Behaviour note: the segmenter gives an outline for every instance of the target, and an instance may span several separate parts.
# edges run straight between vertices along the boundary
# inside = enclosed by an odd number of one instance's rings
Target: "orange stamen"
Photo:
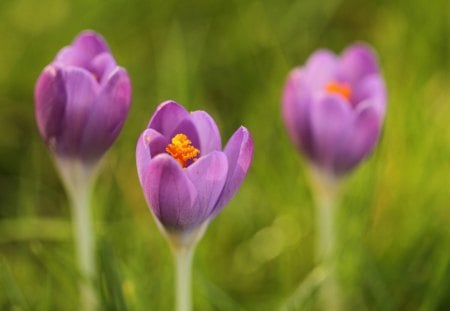
[[[190,160],[194,161],[197,160],[197,156],[199,155],[200,151],[192,145],[192,143],[185,134],[176,134],[172,139],[170,144],[165,149],[167,153],[177,160],[180,165],[184,168],[188,167],[187,166],[187,162]]]
[[[333,94],[337,94],[342,96],[343,97],[349,102],[352,95],[352,90],[349,84],[345,83],[337,82],[333,81],[333,82],[328,83],[325,88],[326,92]]]

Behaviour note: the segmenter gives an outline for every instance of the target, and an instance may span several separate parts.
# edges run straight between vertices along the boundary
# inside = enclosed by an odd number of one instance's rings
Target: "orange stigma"
[[[352,91],[350,86],[346,83],[337,82],[333,81],[333,82],[328,83],[325,88],[326,92],[333,94],[337,94],[342,96],[343,97],[349,102],[352,95]]]
[[[192,143],[185,134],[176,134],[172,139],[170,144],[165,149],[167,153],[177,160],[180,165],[184,168],[188,167],[187,166],[187,162],[190,160],[194,161],[197,160],[197,156],[199,155],[200,151],[192,145]]]

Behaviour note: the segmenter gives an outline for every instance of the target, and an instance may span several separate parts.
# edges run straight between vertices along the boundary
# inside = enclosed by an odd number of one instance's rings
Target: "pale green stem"
[[[190,231],[184,232],[172,232],[165,229],[159,221],[156,222],[161,231],[166,237],[173,252],[175,264],[176,284],[175,292],[176,302],[176,311],[192,311],[191,288],[192,261],[195,249],[198,242],[204,234],[209,223],[208,221],[205,222],[198,227]]]
[[[92,167],[88,167],[79,162],[60,159],[56,159],[56,163],[67,191],[71,204],[72,222],[80,275],[81,277],[79,285],[80,295],[80,310],[87,311],[92,311],[97,309],[97,298],[94,286],[94,281],[96,277],[95,250],[95,244],[93,238],[93,231],[91,218],[90,197],[92,187],[96,174],[96,168]]]
[[[191,311],[192,307],[191,298],[191,279],[192,261],[194,250],[193,246],[189,248],[183,248],[179,249],[174,252],[176,271],[176,311]]]
[[[91,219],[91,211],[89,201],[89,191],[82,190],[72,196],[72,213],[74,233],[80,272],[82,278],[80,281],[80,291],[81,309],[87,311],[91,311],[96,309],[96,294],[93,284],[96,274],[94,250],[93,233]]]
[[[316,262],[325,269],[327,276],[319,290],[319,296],[322,310],[331,311],[337,311],[342,310],[341,294],[337,274],[337,252],[336,248],[337,244],[336,218],[337,210],[337,204],[338,180],[317,171],[312,171],[312,175],[314,194],[316,205],[316,234],[317,238],[316,247]]]
[[[333,311],[341,310],[341,305],[338,281],[336,278],[336,267],[337,263],[336,250],[336,237],[335,222],[336,208],[335,203],[331,197],[319,197],[317,200],[317,214],[316,218],[317,224],[317,239],[316,258],[317,262],[323,266],[327,273],[327,277],[322,284],[320,291],[321,302],[323,305],[324,310]]]

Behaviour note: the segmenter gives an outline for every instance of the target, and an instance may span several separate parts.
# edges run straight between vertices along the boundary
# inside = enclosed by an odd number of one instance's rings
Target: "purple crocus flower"
[[[241,126],[231,137],[223,151],[219,131],[215,122],[208,113],[201,111],[188,112],[180,105],[173,101],[166,101],[159,106],[150,121],[147,128],[141,135],[137,143],[136,157],[138,176],[147,201],[153,213],[166,230],[175,233],[189,232],[213,218],[235,194],[247,173],[252,160],[253,152],[253,140],[248,130]]]
[[[312,54],[304,66],[292,70],[287,80],[283,95],[283,115],[288,132],[295,145],[305,154],[313,166],[331,176],[338,177],[348,172],[372,151],[377,142],[385,115],[386,105],[386,93],[384,81],[381,75],[375,54],[370,47],[364,44],[355,44],[346,49],[340,57],[328,50],[319,50]]]
[[[117,65],[104,39],[97,33],[90,31],[86,31],[78,35],[72,44],[60,50],[53,62],[45,68],[39,77],[35,89],[36,119],[41,135],[54,153],[59,157],[70,160],[76,159],[89,164],[94,163],[100,159],[117,137],[127,116],[131,99],[131,84],[127,73],[125,69]]]

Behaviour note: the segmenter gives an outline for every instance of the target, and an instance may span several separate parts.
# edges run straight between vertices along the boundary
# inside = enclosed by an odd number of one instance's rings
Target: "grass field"
[[[173,310],[173,265],[169,248],[155,225],[140,189],[135,166],[135,143],[158,103],[172,98],[192,110],[207,110],[218,122],[224,143],[241,123],[248,127],[255,139],[255,153],[252,168],[238,194],[212,223],[198,247],[194,262],[193,290],[195,310],[277,310],[286,303],[294,310],[316,310],[314,301],[315,283],[297,289],[314,268],[314,208],[306,173],[306,164],[290,142],[281,119],[280,101],[283,84],[290,69],[303,63],[314,50],[323,46],[338,52],[355,41],[367,41],[377,50],[388,91],[387,117],[380,143],[373,155],[347,178],[339,207],[340,277],[349,310],[450,310],[450,12],[449,4],[446,0],[314,1],[237,1],[113,0],[109,1],[29,0],[1,0],[0,5],[0,293],[0,310],[78,310],[77,275],[68,201],[46,147],[39,136],[34,119],[33,88],[38,75],[61,47],[70,43],[77,33],[84,29],[94,29],[105,36],[118,62],[128,70],[133,84],[133,102],[129,117],[119,138],[105,159],[93,196],[93,212],[97,239],[101,294],[105,310]]]

